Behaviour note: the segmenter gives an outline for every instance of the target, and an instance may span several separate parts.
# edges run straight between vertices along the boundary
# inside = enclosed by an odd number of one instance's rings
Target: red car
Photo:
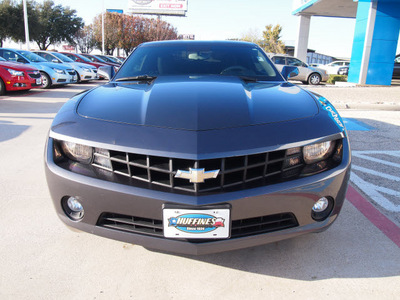
[[[109,64],[98,62],[93,62],[81,54],[72,53],[68,52],[59,52],[65,55],[71,59],[77,62],[85,63],[96,67],[97,69],[101,66],[105,66]]]
[[[9,62],[4,59],[0,56],[0,95],[2,95],[9,91],[28,90],[34,88],[40,88],[42,85],[41,75],[38,69],[18,63]]]

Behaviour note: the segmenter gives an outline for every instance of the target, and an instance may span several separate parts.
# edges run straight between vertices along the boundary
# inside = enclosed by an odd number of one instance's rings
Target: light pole
[[[28,50],[30,49],[29,40],[29,29],[28,24],[27,7],[26,0],[23,0],[23,4],[24,18],[25,34],[26,50]]]
[[[103,0],[102,5],[103,3],[102,8],[102,55],[104,55],[105,43],[104,21],[104,0]]]

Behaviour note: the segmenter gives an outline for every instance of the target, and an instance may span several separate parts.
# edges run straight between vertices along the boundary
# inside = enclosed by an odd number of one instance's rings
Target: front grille
[[[27,72],[29,76],[30,77],[36,79],[37,79],[41,78],[41,74],[39,72],[35,73],[34,72],[36,71],[27,71]]]
[[[76,75],[76,72],[73,70],[67,70],[68,74],[72,75],[72,76]]]
[[[296,217],[291,213],[282,213],[274,215],[263,216],[245,219],[233,220],[231,226],[231,238],[237,238],[261,234],[297,227],[298,223]],[[97,225],[98,226],[114,230],[146,235],[164,238],[162,221],[160,220],[150,219],[111,213],[103,213],[99,218]]]
[[[215,159],[197,160],[193,160],[162,157],[106,150],[95,148],[92,166],[104,173],[104,170],[111,172],[120,179],[116,180],[120,183],[124,182],[123,178],[126,178],[126,184],[141,186],[146,183],[151,185],[146,188],[153,188],[157,187],[166,189],[170,192],[188,192],[194,194],[212,192],[224,192],[255,187],[262,186],[292,179],[299,175],[304,164],[299,153],[291,155],[286,155],[286,150],[281,150],[256,154]],[[201,183],[191,183],[188,179],[176,178],[177,170],[183,170],[188,171],[191,169],[220,170],[218,176],[215,178],[208,179]],[[294,159],[298,160],[298,164],[289,163],[290,159]]]

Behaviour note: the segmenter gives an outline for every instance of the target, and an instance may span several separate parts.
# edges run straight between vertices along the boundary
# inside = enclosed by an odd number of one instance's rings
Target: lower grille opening
[[[236,220],[232,220],[231,229],[231,239],[261,234],[297,227],[298,223],[296,218],[293,213],[281,213],[279,214],[272,215]],[[151,219],[139,217],[110,213],[102,213],[96,225],[98,226],[114,230],[146,235],[157,237],[164,238],[162,220]],[[210,240],[203,240],[183,239],[189,242],[198,243],[210,242]]]

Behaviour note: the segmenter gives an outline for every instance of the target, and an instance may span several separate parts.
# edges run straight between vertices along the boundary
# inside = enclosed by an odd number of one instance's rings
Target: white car
[[[326,70],[327,73],[330,74],[338,74],[342,73],[343,75],[343,72],[340,72],[341,68],[347,67],[348,68],[350,64],[350,62],[348,61],[335,61],[325,65],[321,65],[320,68]]]

